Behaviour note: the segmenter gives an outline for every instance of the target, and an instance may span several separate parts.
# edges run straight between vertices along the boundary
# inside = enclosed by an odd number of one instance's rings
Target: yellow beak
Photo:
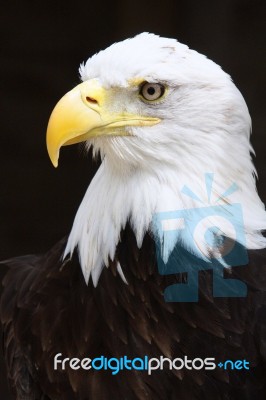
[[[127,126],[142,126],[153,125],[159,123],[161,119],[131,114],[123,112],[121,114],[108,111],[108,104],[110,104],[110,93],[102,87],[97,79],[93,79],[82,83],[69,92],[58,102],[53,111],[49,120],[46,136],[48,153],[52,163],[56,168],[58,165],[59,153],[62,146],[73,144],[88,140],[94,137],[111,135],[122,136],[128,136],[129,134],[126,130],[121,128]]]

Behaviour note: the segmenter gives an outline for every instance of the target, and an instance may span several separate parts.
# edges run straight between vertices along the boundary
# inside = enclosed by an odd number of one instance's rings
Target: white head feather
[[[81,266],[87,282],[91,273],[96,285],[103,267],[108,265],[108,258],[113,259],[122,229],[129,222],[136,236],[138,246],[142,245],[143,236],[149,229],[154,235],[158,234],[152,224],[153,214],[160,212],[195,208],[216,204],[217,199],[234,183],[239,189],[227,199],[222,199],[222,204],[231,204],[238,203],[242,206],[246,248],[253,249],[265,247],[266,242],[261,233],[266,227],[266,215],[264,206],[257,194],[255,182],[255,171],[250,154],[252,150],[249,141],[251,122],[246,103],[229,76],[219,66],[202,55],[173,39],[162,38],[153,34],[143,33],[131,39],[116,43],[90,58],[80,69],[81,80],[97,78],[105,88],[116,88],[117,95],[113,105],[114,111],[121,110],[161,118],[162,122],[151,127],[126,127],[132,135],[127,137],[100,137],[87,142],[87,147],[93,146],[94,152],[100,152],[103,161],[87,191],[77,213],[64,255],[72,253],[77,245]],[[142,102],[130,85],[133,80],[140,77],[145,81],[162,83],[169,88],[163,100],[152,105]],[[205,173],[214,173],[214,181],[211,199],[207,196],[204,181]],[[202,200],[203,205],[183,193],[182,189],[186,184]],[[191,249],[191,244],[181,230],[175,240],[180,240],[187,249]],[[226,224],[219,227],[225,236],[234,237],[231,228]],[[164,259],[167,260],[174,243],[165,246]],[[233,226],[241,225],[241,221],[234,221]],[[229,219],[225,211],[225,219]]]

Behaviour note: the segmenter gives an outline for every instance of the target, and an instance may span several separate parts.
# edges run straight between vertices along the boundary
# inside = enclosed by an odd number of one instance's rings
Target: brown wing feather
[[[110,263],[110,268],[105,268],[96,289],[91,283],[86,285],[76,256],[63,263],[62,256],[66,241],[62,240],[47,255],[22,257],[7,261],[9,270],[3,282],[4,289],[1,301],[1,318],[5,335],[4,347],[9,378],[18,400],[56,399],[65,400],[101,400],[116,399],[135,400],[152,399],[156,400],[237,399],[266,399],[265,387],[266,323],[266,300],[265,296],[266,282],[266,252],[250,252],[250,266],[234,267],[231,277],[236,277],[247,283],[249,289],[247,298],[212,298],[212,275],[207,271],[200,273],[200,299],[198,303],[166,303],[163,296],[164,288],[171,284],[186,281],[186,275],[162,276],[158,273],[155,252],[155,244],[150,236],[146,235],[142,248],[138,249],[133,232],[127,227],[123,233],[118,247],[115,261]],[[231,359],[248,359],[252,364],[251,371],[225,371],[218,368],[213,371],[168,370],[158,371],[149,376],[145,371],[121,371],[116,376],[107,371],[53,370],[53,357],[60,352],[65,357],[91,358],[102,355],[109,357],[120,357],[126,355],[130,358],[147,356],[158,357],[214,357],[218,360]],[[125,284],[117,273],[116,260],[119,260],[129,285]]]

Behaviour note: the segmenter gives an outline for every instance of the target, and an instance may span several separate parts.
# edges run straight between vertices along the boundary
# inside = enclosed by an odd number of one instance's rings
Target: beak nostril
[[[99,102],[97,100],[91,97],[87,96],[86,99],[86,101],[90,103],[96,104]]]

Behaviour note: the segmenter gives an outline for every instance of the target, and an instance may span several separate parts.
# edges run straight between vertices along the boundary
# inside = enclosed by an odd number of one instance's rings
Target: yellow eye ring
[[[153,83],[145,82],[141,85],[140,90],[140,92],[139,92],[142,98],[147,101],[151,101],[151,102],[159,99],[163,96],[165,92],[165,88],[162,84],[158,83]]]

